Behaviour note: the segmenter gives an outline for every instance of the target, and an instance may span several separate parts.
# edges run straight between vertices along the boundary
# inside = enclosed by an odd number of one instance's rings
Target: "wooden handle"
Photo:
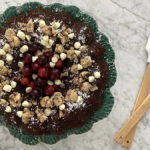
[[[141,87],[138,94],[134,108],[132,113],[134,113],[138,107],[142,104],[143,100],[147,97],[149,89],[150,89],[150,62],[147,66],[144,77],[142,82]],[[135,133],[137,125],[138,124],[136,124],[129,133],[125,139],[122,144],[123,147],[129,148],[131,146]]]
[[[144,114],[146,111],[150,106],[150,95],[148,95],[141,105],[139,107],[131,116],[127,122],[125,124],[116,135],[114,138],[115,141],[120,144],[120,143],[124,142],[123,141],[131,130],[136,124]]]

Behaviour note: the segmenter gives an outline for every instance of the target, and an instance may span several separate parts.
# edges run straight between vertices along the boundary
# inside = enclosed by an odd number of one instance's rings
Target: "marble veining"
[[[148,37],[150,34],[150,0],[109,0],[75,0],[77,1],[69,0],[42,0],[42,3],[47,4],[58,2],[63,4],[74,5],[78,6],[84,11],[88,13],[96,19],[100,30],[108,36],[112,45],[116,55],[116,59],[115,61],[118,74],[117,81],[115,85],[111,90],[115,98],[115,103],[112,111],[108,118],[102,120],[95,124],[92,129],[88,132],[84,134],[80,135],[72,135],[65,139],[52,146],[41,143],[35,146],[30,146],[23,144],[9,134],[8,130],[4,127],[0,127],[0,150],[40,150],[59,150],[57,149],[66,150],[121,150],[123,149],[120,145],[116,144],[113,140],[114,135],[128,118],[132,110],[142,79],[146,66],[147,54],[146,56],[145,47]],[[141,120],[138,126],[136,134],[132,145],[131,150],[150,150],[150,110],[148,110],[144,117]],[[20,5],[26,2],[30,2],[30,0],[1,0],[0,13],[2,13],[7,7],[15,5],[16,6]]]

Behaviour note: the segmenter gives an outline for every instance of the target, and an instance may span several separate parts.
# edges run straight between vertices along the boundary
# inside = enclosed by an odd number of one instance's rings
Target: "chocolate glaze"
[[[4,115],[7,122],[11,125],[16,125],[20,127],[24,132],[34,135],[40,135],[48,133],[51,133],[59,135],[63,133],[66,129],[71,128],[76,128],[80,127],[86,123],[89,119],[95,110],[100,108],[103,104],[101,91],[105,86],[108,80],[109,75],[109,71],[108,66],[104,60],[104,48],[95,41],[94,33],[87,25],[83,23],[78,21],[74,21],[71,17],[67,12],[57,13],[51,11],[47,9],[39,8],[38,9],[32,10],[25,14],[8,19],[5,25],[0,28],[0,39],[5,39],[4,36],[5,30],[8,28],[18,29],[17,22],[23,22],[27,23],[30,18],[34,19],[41,18],[45,20],[47,24],[53,20],[57,20],[61,21],[68,27],[72,28],[76,36],[75,39],[70,42],[70,46],[75,41],[79,41],[83,44],[88,45],[88,49],[85,54],[81,55],[81,57],[85,55],[91,56],[96,62],[89,68],[83,70],[87,70],[92,73],[95,69],[100,70],[101,74],[101,78],[96,80],[96,85],[100,88],[97,91],[88,93],[88,97],[85,97],[83,104],[78,107],[75,105],[73,105],[70,110],[70,103],[66,103],[67,108],[64,113],[66,114],[63,118],[59,118],[58,111],[56,107],[53,114],[48,117],[47,121],[40,123],[34,115],[34,119],[31,119],[28,124],[24,124],[19,117],[16,116],[16,111],[24,108],[13,108],[11,113],[4,113],[4,107],[0,105],[0,113]],[[24,87],[21,86],[19,80],[20,74],[18,70],[17,62],[21,59],[18,57],[19,53],[14,54],[15,61],[12,64],[11,68],[13,69],[13,73],[8,76],[8,80],[13,79],[18,83],[16,88],[11,92],[17,91],[22,93],[24,99],[29,99],[29,95],[26,94]],[[72,82],[72,75],[68,75],[70,76],[65,79],[64,77],[65,88],[59,89],[65,96],[66,91],[70,88],[74,88],[75,86]],[[71,66],[72,62],[66,59],[64,69]],[[34,38],[31,40],[31,44],[38,42]],[[3,97],[8,100],[10,94]],[[35,110],[35,106],[31,106],[31,110]],[[0,47],[2,47],[4,43],[0,43]],[[39,108],[41,107],[38,103]],[[36,27],[37,29],[37,24]]]

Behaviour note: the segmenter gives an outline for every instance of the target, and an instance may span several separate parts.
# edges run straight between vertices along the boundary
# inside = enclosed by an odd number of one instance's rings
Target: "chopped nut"
[[[39,20],[39,25],[41,28],[45,26],[46,24],[44,20]]]
[[[67,55],[65,53],[61,53],[60,56],[60,57],[62,61],[66,59]]]
[[[63,46],[64,45],[67,43],[68,39],[67,37],[63,37],[60,39]]]
[[[54,105],[58,107],[59,106],[64,102],[64,96],[59,92],[55,92],[51,98],[51,99],[54,103]]]
[[[100,78],[100,72],[97,71],[95,72],[94,73],[95,78],[98,78],[96,79]]]
[[[52,28],[50,26],[44,25],[46,26],[42,27],[42,32],[46,35],[51,35],[52,33]]]
[[[71,39],[75,38],[74,37],[74,33],[70,33],[69,35],[68,33],[68,37]]]
[[[29,46],[25,45],[21,47],[20,50],[21,53],[24,53],[28,51],[28,47]]]
[[[6,106],[7,105],[7,101],[4,99],[0,99],[0,105]]]
[[[55,67],[55,63],[51,62],[49,64],[51,68],[54,68]]]
[[[72,65],[71,70],[72,73],[77,73],[78,71],[78,66],[79,65],[76,64]]]
[[[6,39],[10,42],[13,41],[14,36],[16,35],[14,31],[14,30],[9,28],[9,29],[6,30],[5,35]]]
[[[42,40],[46,41],[47,43],[49,41],[49,37],[50,36],[47,35],[43,36]]]
[[[65,50],[64,49],[63,45],[59,44],[56,44],[56,46],[55,51],[59,53],[61,53]]]
[[[17,34],[17,35],[20,39],[25,40],[25,36],[24,31],[23,33],[20,29]]]
[[[74,77],[73,82],[75,84],[79,86],[80,86],[83,81],[83,79],[82,78]]]
[[[38,56],[32,56],[32,62],[35,62],[38,58]]]
[[[22,69],[24,67],[24,63],[22,62],[18,62],[18,67]]]
[[[88,73],[87,71],[84,71],[80,73],[79,77],[85,78]]]
[[[48,107],[52,108],[53,107],[53,103],[52,98],[51,100],[49,96],[46,96],[44,97],[40,100],[40,105],[43,107]]]
[[[33,34],[34,30],[34,24],[31,18],[27,24],[27,32],[32,32]]]
[[[5,56],[6,54],[6,52],[2,49],[0,49],[0,56]]]
[[[63,73],[62,72],[60,76],[61,78],[66,77],[68,76],[68,72],[67,71]]]
[[[39,49],[35,54],[35,56],[38,56],[43,55],[43,54]]]
[[[83,68],[81,64],[78,64],[78,70],[82,70]]]
[[[5,110],[5,112],[10,113],[12,111],[10,106],[7,106]]]
[[[9,70],[4,66],[0,66],[0,75],[3,75],[1,76],[6,75],[9,73]]]
[[[58,58],[54,56],[52,58],[52,62],[55,63],[58,61]]]
[[[44,112],[46,116],[50,116],[50,115],[52,112],[53,111],[49,108],[46,108],[44,111]]]
[[[20,41],[18,37],[16,36],[14,36],[13,43],[14,46],[11,47],[19,47],[20,45]]]
[[[68,50],[67,53],[67,58],[69,58],[71,60],[75,58],[76,58],[76,53],[75,55],[74,50]]]
[[[9,98],[10,104],[14,107],[20,107],[21,106],[21,102],[22,98],[21,99],[21,94],[17,92],[14,93],[9,96]]]
[[[59,55],[58,54],[54,54],[54,57],[58,57],[56,58],[59,59]]]
[[[65,117],[64,116],[64,115],[63,111],[60,110],[59,113],[59,118]]]
[[[9,81],[7,80],[3,81],[0,83],[0,92],[2,90],[4,86],[9,84]]]
[[[23,114],[23,111],[17,111],[17,113],[16,113],[19,118],[21,118]]]
[[[81,90],[85,92],[88,92],[90,90],[91,86],[92,85],[88,82],[84,82],[81,87]]]
[[[93,77],[95,76],[89,76],[89,82],[93,82],[95,78]]]
[[[85,68],[86,68],[92,65],[92,62],[90,57],[88,56],[84,57],[84,58],[80,60],[80,62],[84,69]]]
[[[55,80],[55,84],[58,85],[62,84],[61,83],[61,81],[59,80]]]
[[[27,101],[24,101],[22,104],[23,107],[31,107],[32,105],[33,104]]]
[[[6,43],[3,48],[3,49],[6,53],[9,52],[10,52],[10,45],[7,43]]]
[[[33,101],[35,100],[31,101],[32,105],[36,106],[37,105],[37,101]]]
[[[94,92],[94,91],[98,90],[98,88],[95,84],[94,86],[91,86],[90,91]]]
[[[49,43],[50,47],[53,45],[54,41],[55,40],[49,39]]]
[[[74,45],[75,48],[78,49],[82,46],[81,45],[80,42],[75,42]]]
[[[34,116],[34,112],[28,111],[22,114],[22,122],[25,124],[27,124],[32,117]]]
[[[69,89],[67,92],[66,97],[65,95],[65,100],[68,101],[76,102],[78,97],[78,96],[75,90]]]
[[[63,104],[62,103],[59,107],[60,110],[64,110],[65,109],[65,105]]]
[[[4,65],[4,61],[2,60],[0,60],[0,67],[3,67]]]
[[[27,24],[26,23],[18,22],[18,24],[20,28],[22,31],[26,31],[26,28]]]
[[[27,92],[25,93],[29,93],[33,90],[32,89],[31,87],[27,87],[25,91]]]
[[[3,89],[5,92],[11,92],[12,88],[11,86],[7,84],[7,85],[4,86]]]
[[[13,81],[10,82],[12,88],[15,88],[17,84],[17,82]]]
[[[43,111],[38,109],[36,111],[37,117],[42,124],[47,118],[48,117],[44,114],[46,113],[41,112]]]
[[[49,85],[53,85],[54,83],[52,81],[48,80],[47,84]]]

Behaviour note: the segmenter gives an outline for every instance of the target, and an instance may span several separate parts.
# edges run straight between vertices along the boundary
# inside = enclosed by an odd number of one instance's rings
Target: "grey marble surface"
[[[92,129],[88,132],[84,134],[80,135],[73,135],[63,140],[52,146],[41,143],[36,146],[30,146],[23,144],[9,134],[8,130],[4,127],[0,127],[0,150],[40,150],[83,150],[119,150],[123,149],[120,145],[116,144],[113,140],[114,135],[128,118],[129,117],[135,101],[145,69],[146,65],[146,57],[145,47],[148,36],[150,33],[150,0],[83,0],[42,0],[43,4],[48,4],[58,2],[65,4],[72,4],[77,6],[91,15],[97,20],[100,30],[106,34],[109,38],[112,45],[115,51],[116,57],[116,64],[118,75],[117,81],[115,85],[111,90],[115,98],[115,104],[111,113],[108,118],[102,120],[95,124]],[[150,111],[148,111],[142,119],[139,124],[137,130],[133,143],[131,150],[150,150]],[[20,5],[25,2],[29,2],[29,0],[0,0],[0,14],[8,7],[14,5]]]

